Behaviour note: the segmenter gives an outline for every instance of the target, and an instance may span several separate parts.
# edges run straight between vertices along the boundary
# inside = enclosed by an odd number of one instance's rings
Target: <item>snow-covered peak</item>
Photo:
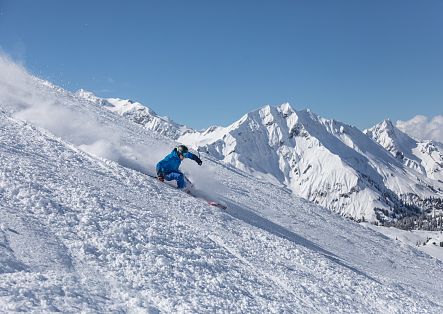
[[[106,101],[110,103],[114,107],[108,108],[112,111],[116,112],[121,115],[123,115],[128,112],[133,111],[138,111],[145,112],[149,114],[154,116],[158,116],[154,111],[138,102],[128,99],[111,98],[107,98]]]
[[[363,132],[373,138],[379,138],[383,140],[396,141],[394,142],[398,141],[398,137],[401,136],[401,131],[397,129],[394,125],[390,120],[391,119],[385,119],[380,123],[369,129],[365,130]]]
[[[83,89],[79,89],[75,94],[80,97],[87,99],[93,102],[94,102],[100,99],[93,93],[89,91]]]
[[[384,121],[369,129],[365,130],[365,133],[375,141],[381,145],[393,155],[397,159],[402,162],[405,166],[425,175],[431,179],[443,181],[443,152],[442,145],[436,142],[430,141],[418,141],[412,138],[400,130],[389,120],[384,120]]]
[[[400,139],[407,139],[407,140],[411,139],[410,137],[401,131],[394,125],[390,119],[386,119],[381,122],[372,127],[372,128],[364,130],[364,133],[369,135],[372,137],[380,137],[387,136],[391,138],[392,140],[397,141]]]
[[[166,117],[161,117],[150,108],[138,102],[129,99],[111,98],[102,98],[98,97],[91,92],[82,89],[76,92],[77,96],[92,102],[120,115],[124,116],[136,123],[141,125],[146,128],[174,139],[178,138],[183,132],[191,131],[192,130],[183,125],[178,124]]]
[[[390,130],[392,130],[396,129],[396,128],[392,122],[389,118],[385,119],[380,123],[376,125],[378,126],[378,127]]]
[[[371,128],[364,131],[364,133],[379,143],[389,151],[395,156],[400,152],[411,150],[412,148],[416,147],[416,141],[395,127],[393,123],[388,119],[387,119]]]
[[[113,107],[113,105],[103,98],[101,98],[97,96],[93,93],[89,91],[83,89],[79,89],[79,90],[75,92],[75,95],[80,98],[101,106]]]
[[[97,96],[93,93],[89,91],[83,89],[79,89],[75,94],[79,97],[100,105],[107,106],[109,110],[119,113],[121,115],[129,111],[146,111],[154,115],[158,115],[154,111],[138,102],[129,99],[111,98],[102,98]]]

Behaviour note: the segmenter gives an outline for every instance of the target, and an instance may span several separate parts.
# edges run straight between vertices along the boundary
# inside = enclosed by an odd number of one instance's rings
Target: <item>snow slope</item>
[[[183,165],[197,186],[212,197],[221,199],[229,208],[222,211],[146,176],[139,171],[151,171],[156,160],[174,145],[172,141],[130,122],[95,104],[31,76],[8,60],[0,59],[0,255],[0,308],[5,311],[66,312],[230,312],[362,313],[440,313],[443,309],[443,263],[407,245],[398,246],[389,238],[296,197],[285,189],[264,182],[206,155],[201,169],[190,162]]]
[[[297,195],[329,208],[348,217],[372,221],[386,219],[390,220],[409,213],[415,209],[405,206],[405,202],[419,205],[424,199],[432,197],[443,199],[443,183],[427,177],[425,173],[418,173],[407,168],[383,147],[375,143],[372,139],[356,128],[337,121],[322,118],[308,110],[294,111],[288,103],[275,107],[267,106],[247,114],[227,128],[213,127],[203,132],[189,132],[179,137],[179,141],[190,144],[224,162],[261,178],[273,178],[273,181],[287,186]]]
[[[420,250],[436,258],[443,262],[443,246],[439,246],[443,241],[443,235],[442,231],[408,230],[403,230],[392,227],[388,227],[378,226],[366,223],[364,225],[386,235],[401,245],[405,244],[416,247]]]

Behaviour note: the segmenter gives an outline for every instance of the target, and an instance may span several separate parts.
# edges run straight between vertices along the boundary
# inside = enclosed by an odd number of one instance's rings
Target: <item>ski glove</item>
[[[195,160],[200,167],[202,164],[202,160],[199,158],[197,156]]]

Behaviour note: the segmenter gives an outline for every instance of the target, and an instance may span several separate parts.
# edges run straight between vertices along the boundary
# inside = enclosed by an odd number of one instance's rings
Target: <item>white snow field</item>
[[[204,312],[241,313],[441,313],[443,309],[443,263],[408,245],[401,245],[377,232],[294,196],[288,190],[260,180],[204,155],[202,168],[191,161],[185,161],[182,167],[201,192],[228,205],[227,210],[220,210],[143,174],[153,170],[155,163],[176,144],[170,140],[90,102],[28,74],[25,70],[2,57],[0,66],[0,312],[79,312],[200,313]]]

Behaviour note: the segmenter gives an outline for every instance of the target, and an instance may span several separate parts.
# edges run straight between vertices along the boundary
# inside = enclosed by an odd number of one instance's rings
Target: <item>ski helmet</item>
[[[188,152],[188,148],[184,145],[179,145],[177,148],[177,150],[178,154],[182,155]]]

